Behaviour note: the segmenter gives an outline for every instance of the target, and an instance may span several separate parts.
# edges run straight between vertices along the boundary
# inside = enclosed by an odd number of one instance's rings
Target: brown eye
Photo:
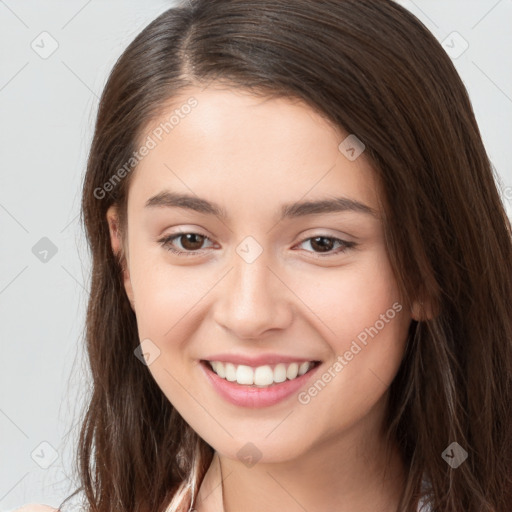
[[[199,250],[201,247],[206,237],[195,233],[189,233],[185,234],[179,235],[178,239],[181,239],[181,244],[184,249],[192,251]]]
[[[159,243],[166,249],[176,254],[183,255],[194,255],[200,252],[205,241],[212,242],[207,236],[192,232],[190,233],[180,233],[168,236],[160,240]]]
[[[317,236],[308,238],[302,241],[300,245],[308,243],[313,250],[306,250],[309,252],[318,257],[328,257],[343,253],[357,245],[356,243],[342,240],[334,237],[324,236]],[[338,250],[332,251],[337,248]]]
[[[334,242],[332,238],[324,237],[313,237],[315,238],[311,238],[311,247],[316,250],[320,252],[326,252],[331,251],[334,245]]]

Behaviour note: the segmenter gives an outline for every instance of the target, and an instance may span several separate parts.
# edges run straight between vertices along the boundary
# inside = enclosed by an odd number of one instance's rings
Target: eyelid
[[[325,253],[310,251],[304,251],[316,259],[334,257],[356,247],[358,243],[340,238],[324,232],[304,237],[292,246],[294,247],[310,241],[316,238],[324,238],[332,240],[342,246],[335,250],[331,250]],[[192,256],[198,256],[208,252],[204,249],[199,249],[191,251],[177,249],[172,247],[171,242],[183,235],[191,234],[200,236],[214,245],[212,238],[198,231],[189,230],[181,228],[179,231],[165,235],[157,241],[167,250],[177,255]]]
[[[332,240],[335,244],[338,243],[342,246],[335,249],[331,250],[325,253],[310,251],[304,251],[312,257],[316,259],[321,258],[325,258],[334,257],[338,255],[343,254],[349,250],[355,248],[358,244],[355,242],[343,239],[338,237],[323,233],[319,233],[321,234],[311,235],[304,238],[296,244],[295,243],[294,247],[299,246],[307,242],[311,243],[310,241],[316,238],[324,238]]]
[[[318,228],[312,228],[314,229],[309,229],[301,233],[300,237],[296,243],[301,243],[306,240],[320,237],[333,239],[341,241],[345,243],[358,243],[355,241],[359,238],[344,232],[343,233],[338,231],[334,233],[327,228],[323,230]]]
[[[204,253],[206,249],[199,249],[194,251],[190,251],[182,250],[178,248],[171,248],[171,244],[175,239],[179,239],[179,237],[187,234],[198,235],[202,237],[207,241],[214,245],[214,242],[211,237],[203,233],[189,229],[180,228],[180,230],[173,233],[168,234],[158,239],[158,243],[159,243],[167,250],[171,252],[176,253],[180,255],[199,255]]]

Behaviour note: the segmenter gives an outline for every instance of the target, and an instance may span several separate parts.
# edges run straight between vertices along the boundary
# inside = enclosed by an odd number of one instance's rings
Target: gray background
[[[108,73],[120,53],[143,27],[175,2],[167,1],[99,0],[31,1],[0,0],[0,139],[2,146],[0,170],[0,340],[1,344],[0,373],[0,511],[7,512],[31,501],[57,506],[73,487],[70,481],[72,449],[76,440],[78,416],[88,387],[81,342],[90,261],[78,221],[81,184],[99,96]],[[447,1],[407,0],[399,1],[419,17],[439,40],[445,43],[469,92],[488,153],[500,177],[509,216],[512,212],[512,65],[510,51],[512,47],[512,0]],[[53,44],[59,47],[48,57]],[[469,47],[460,56],[466,40]]]

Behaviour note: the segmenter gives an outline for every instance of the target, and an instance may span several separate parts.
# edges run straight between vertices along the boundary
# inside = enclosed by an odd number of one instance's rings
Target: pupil
[[[191,234],[182,235],[185,239],[185,243],[182,242],[183,247],[190,250],[197,250],[202,244],[204,236],[200,235],[191,233]],[[312,246],[316,246],[315,248],[319,250],[319,252],[327,252],[332,250],[333,244],[333,240],[325,237],[314,237],[312,240]],[[191,248],[189,244],[193,245]]]
[[[320,248],[320,252],[326,252],[332,249],[333,242],[334,241],[330,239],[325,237],[316,237],[312,239],[312,246],[316,245]],[[318,241],[327,241],[327,243],[322,243],[318,244]]]
[[[185,239],[185,243],[182,242],[183,247],[190,250],[195,250],[197,249],[201,246],[202,242],[202,235],[195,234],[191,233],[193,234],[188,234],[184,235]],[[196,241],[195,245],[194,243],[194,237],[195,237],[199,238],[199,242]],[[188,243],[192,243],[192,247],[186,245],[190,244]]]

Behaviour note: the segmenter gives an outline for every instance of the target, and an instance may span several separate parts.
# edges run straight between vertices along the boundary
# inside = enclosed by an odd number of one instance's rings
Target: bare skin
[[[123,245],[126,254],[125,289],[137,317],[140,340],[149,339],[159,354],[148,367],[159,387],[194,430],[217,451],[203,486],[195,509],[199,512],[304,512],[390,512],[396,509],[403,486],[406,469],[396,446],[384,446],[384,420],[388,390],[404,355],[408,327],[418,305],[405,309],[388,259],[383,232],[378,184],[364,153],[352,162],[337,147],[348,136],[305,105],[288,99],[264,99],[236,90],[211,86],[204,90],[192,87],[173,100],[172,110],[194,96],[198,105],[141,160],[132,179],[128,199],[128,233],[121,235],[115,206],[108,211],[112,248],[116,253]],[[202,362],[219,353],[253,356],[273,353],[322,362],[303,389],[302,402],[296,394],[270,406],[257,408],[237,406],[218,394],[205,376]],[[368,211],[350,210],[309,214],[280,220],[281,205],[297,201],[328,199],[344,197],[366,205]],[[226,210],[227,218],[177,207],[147,205],[147,201],[165,191],[187,194],[216,203]],[[333,370],[335,363],[372,325],[378,332],[338,371]],[[261,249],[261,254],[249,264],[235,249],[250,236]],[[261,457],[251,468],[236,454],[248,443],[256,446]],[[314,381],[330,371],[329,383],[317,393],[309,391]],[[184,236],[168,240],[180,232],[200,235],[197,251]],[[339,240],[324,254],[315,237]],[[170,114],[164,112],[141,137],[141,141]],[[171,253],[169,247],[192,255]]]

